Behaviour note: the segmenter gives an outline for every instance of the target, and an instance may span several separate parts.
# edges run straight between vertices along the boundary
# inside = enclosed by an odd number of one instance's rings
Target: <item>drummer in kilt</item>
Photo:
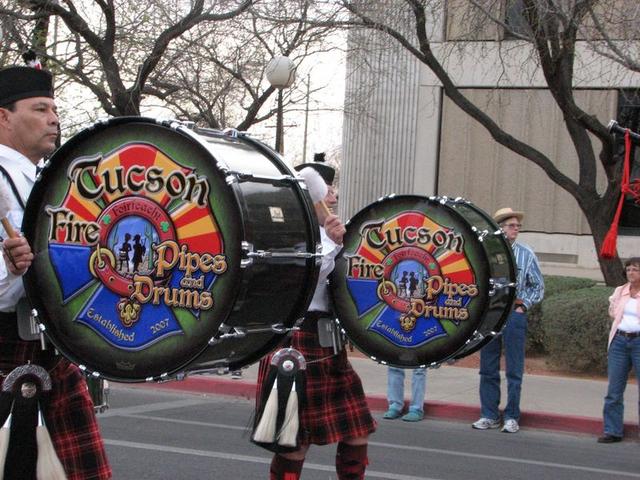
[[[293,451],[276,453],[271,461],[270,480],[295,480],[299,478],[308,449],[311,444],[322,445],[337,443],[336,464],[337,478],[343,480],[363,479],[368,460],[367,455],[368,436],[375,431],[376,425],[367,404],[360,378],[351,366],[344,348],[336,354],[333,348],[320,346],[317,323],[321,318],[334,318],[330,312],[330,304],[326,281],[335,264],[335,259],[341,248],[345,227],[336,215],[330,214],[316,204],[315,211],[320,227],[322,246],[324,255],[316,289],[301,329],[292,335],[291,347],[301,352],[306,361],[304,403],[300,411],[299,448]],[[314,162],[301,165],[297,169],[312,168],[318,171],[329,187],[324,201],[330,209],[336,206],[337,200],[332,186],[335,170],[324,163]],[[270,387],[265,383],[272,358],[268,356],[261,361],[259,370],[257,400],[263,398],[263,390]]]
[[[0,261],[0,385],[14,368],[30,363],[43,367],[51,378],[51,390],[47,393],[42,415],[50,436],[49,443],[60,461],[66,480],[110,479],[111,472],[94,412],[93,404],[83,375],[77,367],[54,354],[53,349],[42,350],[39,341],[24,341],[19,337],[16,309],[18,302],[24,301],[25,293],[21,277],[30,266],[33,258],[30,246],[24,237],[8,238],[8,234],[3,227],[0,232],[3,238],[3,255]],[[6,195],[8,211],[1,213],[18,230],[21,223],[25,204],[36,179],[36,164],[55,149],[58,132],[58,119],[53,93],[51,75],[43,70],[29,67],[10,67],[0,70],[0,183],[0,187]],[[36,443],[36,421],[33,414],[31,423],[18,421],[20,399],[7,403],[3,392],[2,421],[3,428],[8,428],[9,408],[12,412],[11,435],[3,461],[5,474],[0,470],[0,478],[29,480],[36,478],[36,458],[41,449],[40,435]],[[51,478],[52,473],[46,472],[43,478]]]

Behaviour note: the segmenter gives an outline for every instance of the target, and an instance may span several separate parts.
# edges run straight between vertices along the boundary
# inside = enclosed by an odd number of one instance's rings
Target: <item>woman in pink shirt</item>
[[[624,410],[623,396],[630,370],[634,369],[638,382],[640,386],[640,257],[633,257],[625,262],[625,269],[628,283],[616,288],[610,299],[609,313],[613,320],[609,337],[608,356],[608,389],[603,409],[604,425],[604,435],[598,438],[598,443],[614,443],[622,441],[624,424],[623,417]]]

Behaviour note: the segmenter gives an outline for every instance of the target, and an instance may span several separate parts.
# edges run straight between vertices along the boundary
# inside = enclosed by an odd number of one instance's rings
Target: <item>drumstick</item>
[[[328,216],[332,214],[324,200],[328,192],[328,187],[321,175],[314,169],[310,167],[306,167],[299,172],[299,174],[305,181],[311,198],[315,205],[319,205]]]
[[[0,188],[0,222],[4,228],[7,234],[11,238],[16,238],[19,236],[7,218],[7,216],[10,210],[10,200],[8,196],[5,188]],[[4,250],[7,256],[17,270],[17,266],[9,250],[5,249]]]

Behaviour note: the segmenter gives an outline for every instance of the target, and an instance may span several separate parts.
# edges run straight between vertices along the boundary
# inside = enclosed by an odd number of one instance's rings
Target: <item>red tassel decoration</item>
[[[616,212],[609,230],[606,235],[601,247],[600,254],[600,258],[610,259],[615,257],[617,245],[618,227],[620,217],[622,210],[626,193],[630,192],[630,163],[631,139],[629,129],[626,129],[624,138],[625,140],[625,154],[623,168],[623,172],[621,184],[621,193]]]

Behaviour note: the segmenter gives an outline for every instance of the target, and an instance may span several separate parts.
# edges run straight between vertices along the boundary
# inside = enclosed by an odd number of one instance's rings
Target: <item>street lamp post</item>
[[[278,99],[276,121],[276,136],[275,149],[282,154],[284,150],[283,125],[283,89],[291,86],[295,79],[296,68],[292,60],[284,56],[276,56],[268,64],[265,70],[267,79],[272,86],[278,89]]]

